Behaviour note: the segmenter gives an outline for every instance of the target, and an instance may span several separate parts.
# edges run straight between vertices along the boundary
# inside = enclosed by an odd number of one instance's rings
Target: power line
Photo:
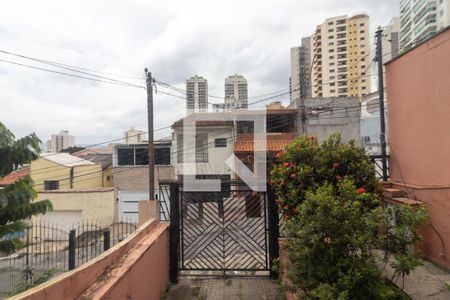
[[[82,67],[75,66],[44,59],[36,58],[4,50],[0,50],[0,53],[2,53],[19,57],[36,61],[47,64],[54,65],[60,67],[64,67],[86,71],[96,73],[119,77],[134,79],[142,80],[145,78],[141,78],[136,76],[117,74],[100,71]]]
[[[92,147],[98,146],[114,142],[126,139],[126,137],[122,137],[124,138],[120,138],[106,141],[94,144],[88,145],[84,147],[86,149]],[[58,168],[60,166],[50,166],[52,167],[48,167],[36,169],[36,171],[40,171],[47,170],[54,168]],[[157,132],[166,129],[171,128],[171,125],[168,126],[160,128],[154,130],[154,132]],[[144,132],[129,136],[130,137],[138,137],[146,134],[149,132]],[[54,156],[60,154],[61,152],[57,153],[51,153],[47,154],[44,158]],[[72,161],[72,163],[82,162],[86,160],[82,158],[78,159],[80,160]]]
[[[82,177],[94,174],[99,174],[100,172],[102,177],[103,175],[103,170],[98,170],[100,171],[96,171],[87,173],[72,177],[55,177],[50,179],[58,179],[58,181],[64,181]],[[192,149],[193,150],[206,150],[212,148],[215,143],[215,142],[216,141],[205,144],[203,148],[200,148],[196,146],[186,149],[188,150]],[[291,123],[291,120],[287,119],[277,121],[275,124],[278,124],[275,128],[279,128],[288,124]],[[183,153],[185,149],[181,149],[183,150],[179,150],[172,152],[169,153],[168,156],[162,156],[163,158],[166,157],[172,157],[172,155],[175,155],[179,153]],[[125,169],[117,172],[119,173],[132,170],[134,168],[129,168],[131,169]],[[226,137],[226,140],[234,138],[233,132],[230,136]],[[37,184],[34,186],[42,186],[45,184],[43,183],[41,184]],[[217,136],[223,136],[221,135],[214,135]],[[88,180],[92,179],[93,178],[89,178]],[[64,176],[66,175],[61,175]]]
[[[82,79],[98,82],[107,83],[122,86],[137,88],[145,88],[145,87],[137,85],[131,84],[126,84],[118,82],[113,81],[109,81],[96,78],[92,78],[74,74],[67,73],[49,69],[20,63],[2,59],[0,59],[1,62],[3,62],[28,68],[39,70],[51,73]]]

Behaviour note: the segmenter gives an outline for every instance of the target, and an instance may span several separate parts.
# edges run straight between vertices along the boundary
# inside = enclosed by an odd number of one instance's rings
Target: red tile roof
[[[26,176],[30,175],[30,167],[23,167],[1,178],[0,179],[0,186],[6,186],[12,184]]]
[[[262,151],[266,150],[270,152],[277,152],[285,149],[285,146],[290,143],[296,138],[297,134],[295,133],[267,133],[266,138],[266,149],[263,148],[264,144],[258,141],[253,141],[253,134],[239,134],[234,145],[234,152],[247,152]]]

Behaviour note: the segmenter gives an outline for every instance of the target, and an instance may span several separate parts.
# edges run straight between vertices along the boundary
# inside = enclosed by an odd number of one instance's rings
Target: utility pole
[[[151,72],[148,72],[148,68],[145,68],[146,79],[147,95],[147,104],[148,126],[148,153],[149,175],[149,200],[151,201],[155,200],[155,192],[154,181],[155,183],[154,174],[154,137],[153,133],[154,129],[153,118],[153,80]]]
[[[379,27],[376,33],[376,39],[377,51],[376,57],[378,64],[378,87],[379,95],[380,117],[380,136],[382,160],[382,173],[383,181],[387,181],[388,177],[387,172],[387,165],[386,142],[385,114],[384,103],[384,84],[383,65],[382,42],[382,34],[383,30]]]

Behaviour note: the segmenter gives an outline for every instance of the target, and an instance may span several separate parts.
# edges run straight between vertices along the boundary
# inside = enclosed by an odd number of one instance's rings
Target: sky
[[[217,1],[171,1],[134,0],[122,1],[87,0],[65,1],[39,1],[7,0],[2,2],[0,13],[0,50],[35,58],[52,61],[91,70],[86,72],[145,87],[144,68],[148,68],[156,80],[185,89],[185,80],[196,74],[208,79],[209,95],[224,96],[224,79],[233,74],[241,74],[247,78],[250,97],[281,91],[288,91],[290,71],[290,48],[299,45],[301,37],[311,35],[316,25],[323,23],[326,18],[365,12],[371,17],[371,37],[378,25],[388,25],[391,18],[399,15],[399,0],[327,0],[305,1],[300,0],[256,1],[241,0]],[[67,129],[74,136],[76,144],[87,145],[105,142],[123,137],[123,132],[129,128],[147,129],[146,89],[92,81],[6,63],[2,60],[68,73],[72,72],[0,52],[0,119],[18,138],[33,132],[44,142],[53,134]],[[184,95],[172,90],[158,86],[159,93],[154,94],[155,129],[168,126],[185,115],[185,100],[161,93],[167,92],[183,97]],[[170,128],[155,133],[155,138],[170,137]],[[275,100],[288,101],[288,95]],[[220,102],[220,99],[210,98],[209,102]]]

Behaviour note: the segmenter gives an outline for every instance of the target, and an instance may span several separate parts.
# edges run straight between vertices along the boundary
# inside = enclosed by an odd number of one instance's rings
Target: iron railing
[[[137,225],[130,222],[115,223],[108,226],[102,226],[94,221],[86,221],[69,227],[42,221],[35,221],[24,231],[18,232],[4,238],[18,238],[24,246],[13,253],[0,258],[0,298],[11,296],[41,283],[53,277],[85,264],[124,239],[137,229]]]
[[[383,156],[381,155],[371,155],[370,157],[372,162],[375,166],[375,169],[377,177],[382,178],[383,178],[383,169],[382,162]],[[390,178],[390,164],[389,155],[387,155],[386,158],[387,165],[386,168],[387,179]]]

